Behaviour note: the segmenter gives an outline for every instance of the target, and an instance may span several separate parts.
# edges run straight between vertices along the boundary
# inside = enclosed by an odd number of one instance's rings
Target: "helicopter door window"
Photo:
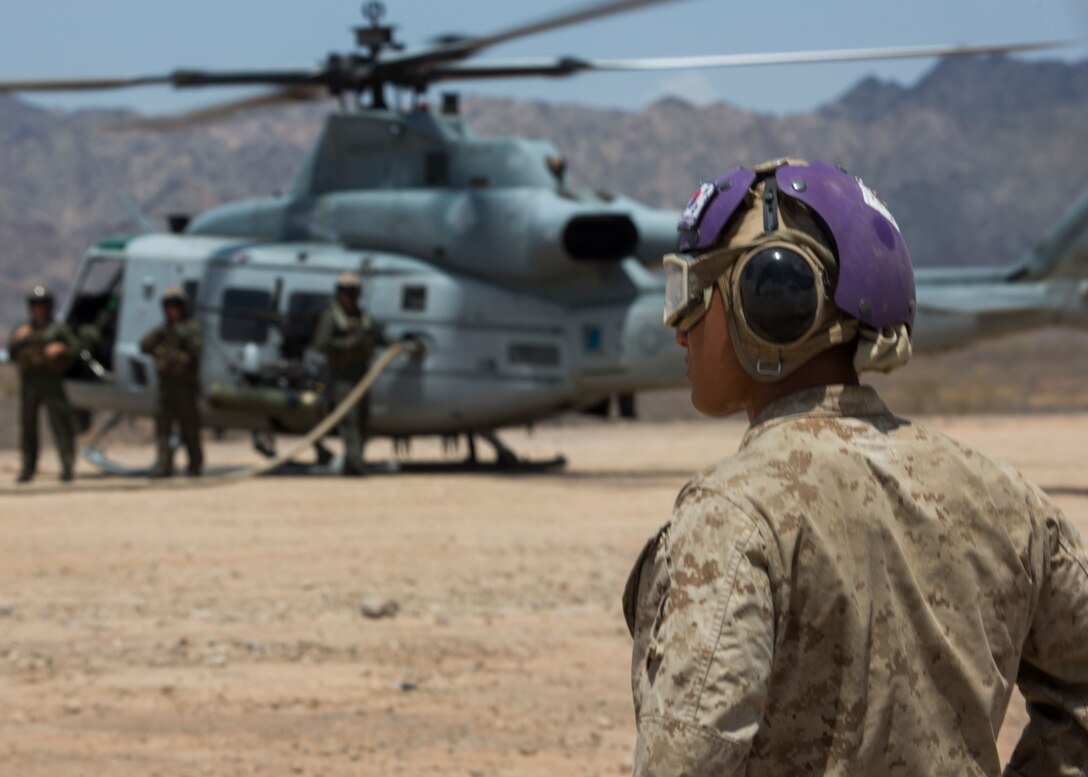
[[[220,322],[220,337],[226,342],[252,343],[263,344],[268,340],[269,325],[272,314],[273,295],[269,291],[257,289],[229,288],[223,294]]]
[[[281,350],[284,358],[291,359],[300,359],[312,340],[322,313],[330,305],[331,297],[328,293],[296,292],[288,296],[287,318]]]
[[[583,328],[583,349],[585,353],[592,354],[599,354],[603,352],[603,338],[601,328],[595,325],[588,325]]]
[[[130,359],[129,361],[132,383],[137,386],[146,387],[148,383],[147,370],[146,366],[140,361],[136,359]]]
[[[425,286],[412,285],[403,287],[401,309],[405,311],[410,311],[421,312],[426,310],[427,290]]]
[[[449,185],[449,155],[445,152],[428,152],[424,158],[424,177],[425,185],[432,186],[445,186]]]
[[[189,300],[193,310],[195,311],[198,300],[199,282],[195,280],[186,280],[183,285],[183,289]]]

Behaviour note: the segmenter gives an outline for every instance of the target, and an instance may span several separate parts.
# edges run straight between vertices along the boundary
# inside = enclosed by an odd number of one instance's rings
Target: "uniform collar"
[[[361,318],[361,308],[357,306],[354,312],[348,311],[338,300],[334,299],[333,304],[334,319],[336,320],[338,326],[343,327],[348,326],[353,319]]]
[[[754,436],[768,427],[783,421],[799,418],[826,418],[890,416],[891,412],[871,386],[838,384],[806,389],[788,395],[773,402],[763,409],[753,421],[742,443],[742,447]]]

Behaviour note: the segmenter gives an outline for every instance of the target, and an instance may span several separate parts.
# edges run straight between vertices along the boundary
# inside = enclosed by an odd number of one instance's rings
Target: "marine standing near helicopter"
[[[54,298],[51,292],[39,284],[27,296],[30,321],[16,328],[9,341],[9,353],[19,368],[21,387],[21,439],[22,467],[16,482],[29,482],[35,474],[39,450],[38,429],[39,406],[45,406],[61,465],[61,481],[69,481],[73,479],[75,455],[74,450],[75,429],[74,416],[63,386],[63,375],[72,364],[79,349],[78,342],[68,326],[53,319]]]
[[[155,473],[159,478],[173,475],[174,455],[170,442],[175,423],[186,449],[188,459],[187,475],[200,476],[203,466],[203,454],[200,433],[199,389],[200,364],[203,347],[203,336],[199,323],[189,315],[189,298],[182,289],[174,287],[166,290],[162,296],[164,323],[147,333],[140,342],[141,351],[153,357],[158,377],[158,401],[156,419],[157,460]]]
[[[1052,501],[1011,468],[891,413],[872,389],[858,384],[858,371],[894,369],[909,360],[915,293],[910,258],[891,213],[862,182],[828,165],[781,161],[736,169],[699,188],[680,220],[682,253],[666,255],[666,319],[687,354],[693,406],[710,416],[746,411],[751,424],[738,453],[712,465],[681,489],[670,521],[651,539],[636,562],[624,594],[624,612],[633,637],[632,683],[638,730],[635,775],[842,775],[1001,774],[996,741],[1015,681],[1027,701],[1030,717],[1006,772],[1021,777],[1088,774],[1088,559],[1075,531]]]
[[[359,300],[362,290],[362,280],[352,272],[345,272],[339,276],[335,289],[335,297],[319,319],[312,346],[324,356],[328,367],[330,395],[333,406],[342,402],[366,373],[376,347],[388,344],[380,328],[368,313],[359,307]],[[368,394],[362,398],[344,417],[338,428],[344,443],[343,475],[364,475],[363,451],[366,441],[370,407]]]

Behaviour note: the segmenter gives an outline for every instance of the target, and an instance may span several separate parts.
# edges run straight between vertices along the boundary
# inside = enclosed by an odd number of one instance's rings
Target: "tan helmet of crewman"
[[[51,291],[43,285],[37,283],[28,293],[26,299],[28,305],[32,305],[43,304],[52,307],[54,303],[54,297]]]
[[[357,295],[361,292],[362,286],[362,281],[358,275],[350,271],[344,271],[338,277],[336,283],[336,291],[343,291]]]
[[[190,301],[187,293],[181,287],[173,286],[164,290],[161,296],[161,301],[162,305],[173,304],[178,304],[187,309]]]

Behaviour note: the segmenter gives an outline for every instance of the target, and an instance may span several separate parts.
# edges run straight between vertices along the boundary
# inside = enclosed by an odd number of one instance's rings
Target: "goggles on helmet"
[[[687,253],[674,253],[665,255],[662,260],[665,276],[665,303],[663,320],[665,325],[685,333],[695,326],[710,307],[714,284],[741,252],[734,248],[725,248],[695,254]]]
[[[665,295],[664,324],[684,333],[696,326],[709,309],[715,283],[721,277],[723,297],[753,335],[770,344],[785,345],[800,341],[810,334],[823,318],[828,295],[828,283],[824,267],[807,247],[783,241],[764,241],[741,252],[731,249],[696,256],[682,253],[666,255],[663,259],[665,274]]]
[[[665,301],[663,321],[666,326],[672,327],[682,332],[686,332],[696,325],[709,308],[713,291],[713,283],[700,288],[703,284],[696,283],[691,267],[697,258],[687,254],[668,254],[662,258],[665,275]]]

